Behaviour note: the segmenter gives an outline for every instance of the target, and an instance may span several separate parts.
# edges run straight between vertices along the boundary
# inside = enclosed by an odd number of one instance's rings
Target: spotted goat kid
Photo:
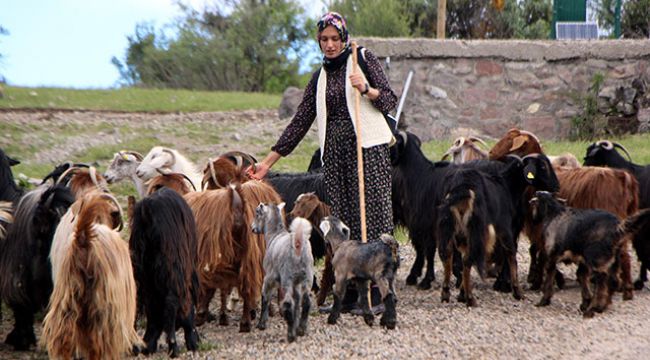
[[[371,327],[374,322],[374,315],[369,307],[368,294],[368,283],[371,279],[378,286],[385,309],[379,324],[389,329],[394,329],[396,325],[396,296],[394,286],[394,281],[399,263],[399,245],[392,235],[382,234],[379,240],[363,243],[357,240],[350,240],[350,229],[336,217],[328,216],[323,219],[320,226],[326,242],[331,248],[334,254],[332,261],[336,280],[334,288],[334,304],[331,312],[327,320],[329,324],[336,324],[341,311],[342,303],[349,282],[355,280],[359,295],[359,302],[362,307],[364,320]]]
[[[533,221],[542,224],[543,229],[544,247],[541,255],[547,257],[543,287],[543,295],[537,306],[546,306],[550,304],[553,291],[553,281],[556,270],[556,264],[561,261],[578,263],[577,277],[582,289],[582,301],[580,308],[585,318],[593,317],[595,312],[604,312],[611,301],[611,295],[614,289],[609,288],[608,280],[615,277],[620,270],[616,260],[627,236],[632,236],[650,222],[650,209],[642,211],[620,222],[614,214],[606,211],[590,209],[579,209],[566,206],[549,192],[537,191],[530,201]],[[595,295],[590,290],[592,280],[596,284]]]

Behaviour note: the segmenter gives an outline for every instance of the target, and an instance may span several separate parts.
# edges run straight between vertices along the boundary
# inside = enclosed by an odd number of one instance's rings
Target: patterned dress
[[[333,214],[350,227],[352,239],[361,239],[361,232],[358,187],[356,135],[349,112],[353,111],[353,103],[348,111],[346,103],[345,86],[346,67],[342,65],[339,69],[327,72],[326,106],[328,111],[327,120],[327,129],[323,159],[326,190],[330,200]],[[369,241],[378,239],[382,233],[392,233],[393,229],[391,194],[391,170],[388,143],[363,149],[367,235]],[[316,88],[319,70],[317,71],[305,89],[303,98],[294,117],[272,149],[283,156],[288,155],[300,142],[311,126],[316,116]],[[395,107],[397,99],[389,84],[377,59],[371,52],[366,50],[365,55],[367,66],[366,78],[381,94],[371,103],[384,114]]]

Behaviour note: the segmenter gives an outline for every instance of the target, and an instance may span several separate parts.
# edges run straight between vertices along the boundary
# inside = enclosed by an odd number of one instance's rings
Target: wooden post
[[[359,189],[360,224],[361,226],[361,239],[362,243],[367,243],[366,213],[365,210],[365,188],[364,173],[361,131],[360,112],[360,92],[355,90],[355,102],[354,107],[355,119],[357,150],[358,177]],[[353,70],[354,74],[358,73],[358,69],[357,46],[356,42],[352,42]]]
[[[437,38],[440,39],[445,39],[446,33],[445,35],[446,13],[446,0],[438,0],[437,15]]]

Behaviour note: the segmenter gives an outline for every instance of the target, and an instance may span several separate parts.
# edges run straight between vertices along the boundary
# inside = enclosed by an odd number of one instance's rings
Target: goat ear
[[[7,158],[9,162],[9,166],[14,166],[20,164],[20,161],[13,159],[9,157],[7,157]]]
[[[520,149],[526,142],[528,137],[521,135],[514,138],[513,141],[511,148],[508,150],[511,152]]]
[[[329,221],[322,221],[319,226],[319,227],[323,234],[323,236],[327,236],[327,235],[331,229],[331,226]]]

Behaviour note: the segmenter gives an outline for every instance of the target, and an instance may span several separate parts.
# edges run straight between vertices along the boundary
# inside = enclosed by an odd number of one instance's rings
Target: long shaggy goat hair
[[[145,353],[155,353],[160,335],[165,330],[168,344],[168,351],[172,357],[178,356],[179,351],[175,336],[176,326],[183,326],[187,350],[194,351],[198,348],[198,335],[194,326],[194,316],[199,287],[196,269],[197,259],[197,241],[195,220],[190,208],[182,197],[172,189],[163,188],[146,197],[135,206],[129,242],[132,254],[135,278],[138,285],[138,300],[143,307],[147,317],[147,326],[144,338],[146,345]]]
[[[117,204],[111,195],[98,193],[89,193],[81,202],[69,250],[62,260],[60,272],[65,275],[58,278],[50,299],[49,310],[43,321],[43,333],[41,344],[45,346],[50,357],[68,359],[79,356],[89,359],[116,359],[142,344],[134,328],[136,309],[136,288],[128,245],[113,227]]]
[[[13,222],[13,218],[11,210],[12,210],[12,204],[9,202],[0,202],[0,240],[5,238],[6,232],[6,226]]]
[[[0,241],[0,292],[4,301],[10,306],[14,314],[15,324],[5,341],[17,350],[26,350],[32,345],[37,343],[33,328],[34,314],[46,306],[52,289],[52,283],[50,267],[48,257],[53,236],[57,225],[61,217],[74,200],[68,188],[46,184],[31,191],[21,198],[14,213],[15,222],[9,227],[5,240]]]

